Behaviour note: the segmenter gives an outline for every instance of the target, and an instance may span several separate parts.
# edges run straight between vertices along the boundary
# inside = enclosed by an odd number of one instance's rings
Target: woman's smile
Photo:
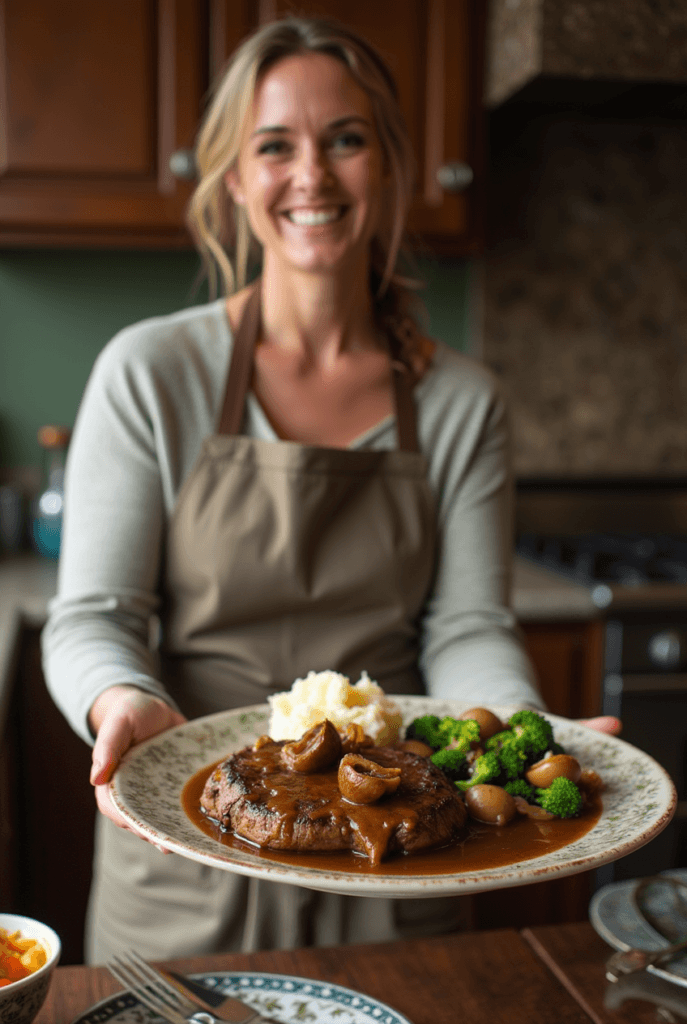
[[[312,227],[327,225],[339,220],[344,216],[346,207],[342,206],[331,206],[324,208],[301,207],[285,211],[284,216],[292,223],[299,226]]]

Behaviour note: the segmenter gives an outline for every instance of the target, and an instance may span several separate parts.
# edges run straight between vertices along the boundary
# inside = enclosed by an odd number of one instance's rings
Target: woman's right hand
[[[89,724],[97,737],[93,749],[90,782],[95,788],[98,809],[118,826],[133,831],[111,802],[108,784],[125,752],[135,745],[170,728],[184,723],[186,719],[161,699],[134,686],[117,685],[101,693],[94,703],[89,714]]]

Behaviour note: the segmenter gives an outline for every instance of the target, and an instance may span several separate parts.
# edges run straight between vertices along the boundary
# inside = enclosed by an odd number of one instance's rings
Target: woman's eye
[[[331,144],[333,149],[341,151],[351,150],[361,148],[365,143],[365,139],[361,134],[354,132],[347,132],[334,137]]]
[[[259,146],[258,151],[259,155],[278,156],[284,155],[288,151],[288,146],[285,140],[277,139],[265,142]]]

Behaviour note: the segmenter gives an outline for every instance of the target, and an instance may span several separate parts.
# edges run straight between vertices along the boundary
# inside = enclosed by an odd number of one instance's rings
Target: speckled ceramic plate
[[[111,784],[112,799],[133,829],[164,848],[205,864],[245,874],[337,893],[401,898],[442,896],[514,886],[577,873],[617,860],[650,841],[669,823],[676,806],[676,791],[668,775],[649,755],[615,737],[606,736],[568,720],[548,714],[557,740],[587,768],[596,769],[607,784],[601,818],[589,832],[569,845],[539,857],[499,867],[453,874],[391,874],[382,867],[363,871],[342,871],[320,866],[295,866],[271,859],[268,851],[227,847],[201,832],[189,819],[181,806],[181,792],[192,774],[242,748],[268,731],[269,709],[266,704],[224,712],[184,724],[138,746],[125,757]],[[422,714],[459,715],[468,705],[407,696],[395,698],[407,722]],[[505,719],[513,709],[494,707],[495,712]]]
[[[339,985],[290,976],[264,973],[246,973],[220,972],[190,975],[208,986],[226,994],[235,994],[243,1001],[281,1024],[368,1024],[411,1024],[407,1017],[385,1004],[371,997]],[[71,1024],[164,1024],[163,1019],[141,1005],[132,994],[125,992],[105,999],[74,1020]]]
[[[597,933],[613,948],[620,951],[637,948],[653,952],[662,949],[668,944],[668,940],[651,926],[640,912],[632,899],[632,894],[640,879],[632,879],[609,884],[598,890],[591,900],[589,911],[590,920]],[[646,971],[687,988],[687,954],[680,954],[665,964],[649,965]],[[687,886],[687,869],[675,869],[662,873],[676,878]],[[666,913],[670,910],[667,904]]]

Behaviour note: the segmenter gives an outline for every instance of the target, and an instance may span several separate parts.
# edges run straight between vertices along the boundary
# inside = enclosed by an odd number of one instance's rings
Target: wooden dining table
[[[166,965],[186,973],[225,971],[252,971],[285,974],[326,981],[360,991],[390,1005],[415,1024],[608,1024],[643,1024],[687,1020],[687,989],[651,976],[642,976],[650,984],[637,995],[635,980],[623,979],[614,987],[605,979],[604,964],[612,951],[586,922],[530,928],[467,932],[391,943],[212,955],[167,961]],[[90,1007],[122,988],[104,967],[58,966],[46,1001],[35,1024],[70,1024]]]

